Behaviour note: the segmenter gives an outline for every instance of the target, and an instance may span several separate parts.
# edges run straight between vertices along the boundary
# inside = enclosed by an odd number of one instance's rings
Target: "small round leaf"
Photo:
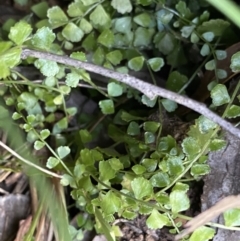
[[[164,105],[164,107],[168,112],[172,112],[176,110],[178,106],[177,107],[177,103],[171,100],[167,99],[163,99],[161,100],[163,107]]]
[[[52,77],[56,75],[59,71],[60,69],[57,63],[56,62],[42,59],[39,59],[34,62],[34,64],[35,66],[40,69],[41,73],[47,77]]]
[[[149,144],[154,143],[156,138],[154,134],[150,132],[145,132],[144,135],[144,139],[146,144]]]
[[[63,96],[61,95],[56,96],[53,100],[54,104],[57,105],[61,105],[63,102]]]
[[[157,99],[158,98],[152,99],[154,100],[149,99],[146,95],[142,95],[142,103],[149,107],[154,107],[156,103]]]
[[[106,28],[110,25],[111,21],[110,17],[109,16],[102,5],[100,4],[99,4],[90,15],[89,18],[93,24],[97,26],[106,27]]]
[[[49,157],[46,164],[47,168],[51,169],[58,165],[59,164],[59,160],[57,158],[53,157]]]
[[[45,145],[45,143],[37,140],[38,141],[35,141],[34,145],[34,149],[37,150],[38,150],[42,149]]]
[[[138,177],[138,178],[133,179],[133,181],[131,181],[131,186],[135,196],[138,199],[142,199],[144,197],[149,196],[151,195],[153,191],[151,183],[146,179],[142,177]]]
[[[112,100],[108,99],[109,100],[103,100],[99,102],[99,105],[103,114],[113,114],[115,110],[114,107],[114,102]]]
[[[132,168],[133,172],[137,175],[140,175],[146,172],[146,168],[144,166],[137,164],[138,165],[134,165]]]
[[[128,63],[129,68],[135,71],[138,71],[142,69],[144,62],[144,57],[140,56],[138,57],[132,58]]]
[[[158,162],[157,160],[148,158],[144,158],[141,163],[141,164],[145,166],[148,172],[152,172],[155,171],[157,166]]]
[[[52,44],[55,39],[55,35],[51,29],[47,27],[43,27],[39,29],[38,29],[36,33],[35,33],[31,39],[31,42],[34,47],[45,50],[49,50]]]
[[[89,134],[89,131],[85,129],[81,130],[79,132],[81,139],[83,143],[87,143],[91,141],[92,140],[92,136],[90,132]]]
[[[164,65],[164,60],[162,58],[156,57],[157,58],[152,58],[148,60],[148,63],[153,71],[155,72],[160,71],[160,70]]]
[[[65,25],[68,21],[68,18],[62,9],[58,6],[53,6],[55,7],[50,8],[47,13],[48,18],[51,25],[55,28]]]
[[[23,117],[22,116],[22,115],[16,112],[14,112],[12,116],[13,120],[17,120]],[[1,110],[1,109],[0,108],[0,110]]]
[[[182,37],[187,38],[191,35],[195,27],[195,25],[191,25],[189,26],[185,26],[181,29],[181,33]]]
[[[67,156],[70,152],[70,148],[67,146],[61,146],[57,148],[57,151],[58,155],[60,158],[61,159]]]
[[[225,147],[226,145],[226,141],[221,139],[213,139],[210,144],[209,147],[211,151],[216,151],[221,149]]]
[[[198,228],[193,232],[193,233],[190,238],[189,241],[205,241],[212,240],[212,239],[214,236],[215,230],[212,228],[207,227],[203,226]]]
[[[74,88],[78,86],[80,78],[80,75],[76,72],[71,72],[73,73],[68,73],[66,76],[66,81],[65,81],[67,85],[68,86]]]
[[[40,134],[41,138],[44,140],[45,139],[51,134],[49,130],[47,129],[45,129],[41,131]]]
[[[82,18],[79,26],[82,31],[86,34],[88,34],[92,31],[93,27],[89,21],[88,21],[84,18]]]
[[[128,13],[132,11],[132,4],[130,0],[120,0],[122,1],[116,0],[112,0],[111,2],[111,6],[119,12],[119,13],[124,14]]]
[[[190,206],[190,202],[188,197],[185,191],[183,191],[175,190],[171,192],[169,198],[170,198],[170,202],[173,214],[174,213],[179,213],[179,212],[187,210]]]
[[[217,67],[216,66],[215,60],[212,60],[208,61],[205,65],[206,70],[213,70]]]
[[[154,133],[157,131],[160,126],[160,123],[158,122],[150,121],[146,121],[148,122],[144,122],[143,127],[145,131],[148,131]]]
[[[150,181],[153,187],[157,187],[160,188],[165,187],[170,184],[170,179],[167,173],[160,172],[154,175],[150,178]]]
[[[110,82],[112,83],[109,83],[107,87],[108,91],[108,94],[113,97],[117,97],[122,95],[123,91],[123,87],[119,84],[114,82]]]
[[[239,72],[240,70],[240,51],[232,55],[231,59],[231,63],[230,67],[233,72]]]
[[[84,32],[76,25],[73,23],[71,22],[67,24],[62,31],[62,35],[68,40],[72,42],[80,42],[84,35]]]
[[[194,176],[205,175],[209,173],[210,171],[210,169],[209,165],[205,164],[196,164],[192,166],[191,171],[191,175]]]
[[[194,156],[198,154],[201,150],[198,142],[195,138],[191,137],[188,137],[184,139],[182,143],[183,150],[186,155],[190,156]]]
[[[203,37],[207,42],[211,42],[214,38],[214,33],[212,32],[206,32],[202,34]]]
[[[224,214],[225,225],[229,227],[238,226],[240,225],[240,210],[237,208],[232,208],[234,209],[227,210]]]
[[[116,65],[120,64],[121,61],[123,57],[121,51],[117,50],[109,52],[106,56],[106,59],[112,63],[110,64]]]
[[[229,103],[230,99],[230,97],[227,90],[226,86],[222,84],[219,84],[215,86],[211,91],[211,97],[214,105],[217,106],[221,106],[221,105]]]
[[[49,8],[48,3],[46,1],[42,1],[44,2],[41,2],[32,6],[31,9],[34,13],[35,14],[41,19],[43,19],[47,18],[47,11]]]
[[[222,50],[216,50],[215,53],[218,60],[222,60],[226,58],[227,56],[227,52]]]
[[[30,34],[31,34],[32,30],[32,29],[31,25],[26,22],[22,21],[21,21],[17,23],[12,27],[11,27],[9,35],[9,39],[13,40],[12,41],[18,45],[20,45],[24,43],[27,39]]]
[[[217,69],[216,73],[217,71],[217,76],[219,79],[223,79],[227,77],[227,73],[226,70],[222,69]]]
[[[216,123],[209,119],[204,116],[200,116],[197,120],[197,123],[199,127],[200,132],[204,134],[205,133],[209,132],[209,131],[214,129],[217,128],[218,125]]]
[[[114,42],[114,36],[113,32],[109,29],[105,29],[99,36],[97,40],[97,42],[108,48],[111,48]]]
[[[133,122],[130,122],[128,127],[127,130],[127,134],[130,135],[134,136],[135,135],[139,135],[140,133],[140,128],[138,124],[139,123],[134,122],[136,121],[131,121]]]
[[[154,24],[152,20],[152,18],[150,14],[146,12],[142,12],[144,13],[141,13],[133,18],[133,21],[137,24],[141,26],[146,28],[151,26],[151,28]]]
[[[164,226],[168,224],[170,222],[169,218],[165,215],[161,214],[155,209],[154,209],[151,214],[147,219],[146,222],[147,226],[151,229],[160,229]]]
[[[200,53],[202,56],[206,56],[209,55],[210,51],[209,45],[205,43],[202,47],[200,51]]]
[[[230,105],[232,106],[228,109],[226,117],[231,118],[235,118],[239,116],[240,116],[240,106],[234,105]]]
[[[193,44],[194,42],[194,44],[199,42],[199,38],[197,34],[193,32],[191,35],[190,39]]]

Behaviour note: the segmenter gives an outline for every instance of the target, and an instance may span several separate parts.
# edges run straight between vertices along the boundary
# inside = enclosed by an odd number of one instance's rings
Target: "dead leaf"
[[[31,225],[32,220],[32,216],[29,216],[27,219],[23,220],[20,221],[19,229],[16,237],[14,241],[23,241],[24,239],[24,237],[28,231]]]

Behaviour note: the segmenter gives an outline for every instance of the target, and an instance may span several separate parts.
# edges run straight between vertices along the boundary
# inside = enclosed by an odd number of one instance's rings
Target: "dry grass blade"
[[[28,231],[31,225],[32,220],[32,216],[29,216],[26,220],[22,220],[20,223],[20,227],[18,231],[17,236],[14,241],[20,241],[24,240],[24,237],[25,235]]]
[[[2,147],[9,152],[14,156],[25,163],[26,164],[39,170],[42,171],[42,172],[61,179],[63,177],[55,173],[41,167],[24,158],[17,153],[1,141],[0,142],[0,146]]]
[[[213,219],[218,216],[225,211],[232,208],[240,207],[240,195],[236,195],[238,196],[229,196],[225,198],[220,201],[215,205],[209,209],[203,212],[188,222],[187,222],[185,226],[185,230],[181,233],[175,237],[175,240],[179,240],[185,236],[189,234],[195,230],[199,227],[205,224]]]

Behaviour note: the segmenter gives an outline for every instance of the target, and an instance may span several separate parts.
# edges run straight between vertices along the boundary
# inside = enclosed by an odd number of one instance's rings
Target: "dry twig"
[[[44,59],[60,63],[65,65],[70,66],[77,68],[82,68],[90,72],[95,73],[107,77],[115,79],[132,87],[138,90],[147,96],[148,98],[153,99],[159,96],[169,99],[187,107],[203,115],[214,122],[218,124],[223,128],[231,133],[236,137],[240,138],[240,131],[231,124],[222,118],[211,111],[203,104],[184,96],[180,95],[176,93],[153,85],[145,82],[141,80],[127,74],[122,74],[106,68],[89,63],[73,59],[67,56],[63,56],[50,53],[27,49],[22,50],[21,58],[24,59],[28,57],[33,57],[41,59]]]

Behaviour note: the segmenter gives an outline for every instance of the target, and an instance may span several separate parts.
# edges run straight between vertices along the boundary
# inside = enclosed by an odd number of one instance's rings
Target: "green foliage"
[[[121,96],[123,92],[123,87],[120,85],[116,83],[112,82],[108,84],[108,92],[109,96],[116,97]]]
[[[188,190],[188,185],[183,184],[179,183],[177,183],[173,188],[173,189],[170,195],[169,196],[171,206],[172,210],[173,213],[177,213],[188,209],[190,205],[189,199],[186,193]]]
[[[17,46],[12,48],[10,48],[12,44],[10,43],[12,42],[4,42],[0,43],[1,50],[0,51],[0,61],[1,61],[0,65],[1,69],[0,78],[5,78],[10,75],[10,68],[12,68],[16,66],[20,62],[21,48]]]
[[[216,85],[211,91],[211,97],[213,101],[213,104],[216,106],[220,106],[224,104],[229,103],[230,99],[230,97],[227,90],[226,86],[219,84],[220,85]]]
[[[215,230],[212,228],[205,227],[201,227],[197,229],[196,229],[191,236],[189,240],[192,241],[206,241],[211,240],[214,236]]]
[[[234,54],[233,55],[231,59],[231,63],[230,68],[231,68],[233,72],[238,72],[240,69],[240,52],[238,52]]]
[[[146,221],[146,225],[147,224],[149,228],[154,229],[158,229],[158,228],[162,229],[161,228],[169,223],[169,221],[168,217],[164,215],[159,213],[157,210],[153,210],[151,214]]]
[[[32,26],[28,21],[6,22],[2,29],[4,34],[0,42],[0,79],[6,88],[0,90],[0,95],[4,97],[6,105],[15,108],[11,118],[26,132],[26,139],[36,151],[47,149],[51,152],[45,165],[49,169],[62,171],[61,185],[71,187],[71,195],[80,209],[95,217],[94,223],[89,226],[106,235],[108,240],[116,240],[117,227],[111,225],[116,217],[134,219],[139,214],[147,215],[146,225],[152,229],[160,229],[165,226],[174,227],[174,232],[179,232],[174,219],[190,207],[188,192],[190,185],[186,180],[198,180],[211,171],[206,161],[208,152],[222,149],[227,144],[218,136],[219,126],[203,116],[196,119],[180,142],[175,136],[163,133],[165,126],[159,121],[152,121],[140,111],[127,109],[122,103],[132,98],[151,108],[161,104],[167,112],[174,112],[178,107],[177,103],[168,99],[150,99],[135,90],[112,79],[106,82],[106,90],[102,90],[87,71],[44,59],[29,58],[21,60],[22,48],[28,48],[63,55],[70,52],[70,57],[82,61],[87,61],[125,74],[148,70],[152,82],[158,84],[154,74],[160,75],[163,67],[170,67],[165,88],[175,92],[186,93],[185,89],[190,84],[199,70],[199,63],[191,58],[192,51],[201,59],[208,57],[203,62],[204,70],[215,70],[216,78],[212,85],[210,93],[214,108],[227,104],[225,118],[235,118],[240,116],[240,105],[232,104],[234,98],[219,80],[227,78],[226,69],[217,69],[217,60],[226,60],[227,52],[216,48],[218,42],[228,44],[224,37],[226,32],[234,36],[230,23],[222,19],[211,19],[207,8],[197,2],[195,7],[183,1],[173,2],[167,8],[164,1],[155,2],[150,0],[131,1],[127,0],[117,1],[82,0],[70,2],[66,9],[59,6],[50,7],[44,1],[30,7],[32,12],[41,20]],[[100,93],[88,91],[90,96],[98,95],[99,107],[103,115],[107,115],[108,131],[104,130],[113,141],[113,145],[106,148],[89,148],[97,135],[91,128],[87,128],[93,120],[101,127],[101,123],[93,117],[88,123],[79,113],[76,107],[67,107],[66,100],[72,88],[76,88],[85,82]],[[35,66],[41,72],[43,81],[41,85],[30,81],[13,68],[22,64]],[[194,231],[189,240],[205,241],[215,237],[213,228],[202,227]],[[239,210],[231,210],[223,215],[227,226],[239,226]],[[82,229],[77,230],[70,225],[69,232],[72,238],[82,238],[85,225],[79,225]],[[239,51],[232,56],[230,68],[234,72],[239,72]],[[81,129],[71,133],[71,120],[80,117]],[[0,105],[1,119],[9,114],[7,109]],[[116,146],[122,145],[124,149],[120,154]],[[19,78],[26,84],[19,89],[20,83]],[[49,146],[53,138],[56,143],[54,147]],[[189,70],[193,64],[197,70]]]
[[[157,101],[157,98],[153,99],[154,100],[149,99],[146,95],[142,95],[142,103],[149,107],[154,107]]]
[[[144,58],[142,57],[136,57],[132,59],[131,59],[128,64],[129,68],[133,70],[138,71],[142,69],[144,62]]]
[[[99,105],[104,115],[105,114],[113,114],[114,112],[114,103],[113,101],[109,99],[110,100],[103,100],[99,102]]]
[[[32,45],[37,48],[44,50],[50,50],[51,45],[55,39],[55,35],[51,29],[47,27],[43,27],[43,28],[37,30],[37,32],[32,36],[31,41]]]
[[[25,22],[21,21],[17,23],[11,29],[9,35],[9,39],[13,41],[16,45],[20,45],[24,43],[27,39],[31,33],[32,31],[32,27],[28,24]]]
[[[240,210],[238,209],[231,209],[225,212],[224,213],[224,219],[226,226],[230,226],[231,227],[235,226],[239,226]]]

